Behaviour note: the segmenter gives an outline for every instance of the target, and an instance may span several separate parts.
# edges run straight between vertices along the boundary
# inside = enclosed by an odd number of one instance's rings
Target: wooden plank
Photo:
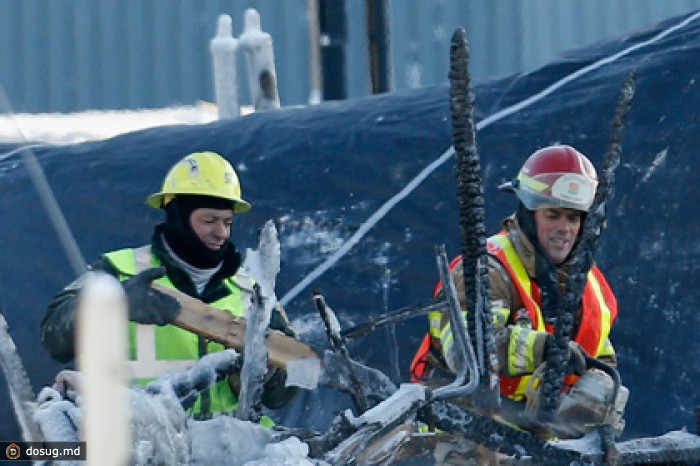
[[[177,299],[181,306],[181,312],[172,324],[238,351],[243,351],[245,343],[246,319],[233,316],[227,312],[209,305],[177,290],[154,282],[151,287],[161,292]],[[314,358],[320,361],[320,358],[308,344],[286,335],[282,332],[270,329],[267,342],[270,364],[279,368],[286,369],[288,362],[293,361]]]

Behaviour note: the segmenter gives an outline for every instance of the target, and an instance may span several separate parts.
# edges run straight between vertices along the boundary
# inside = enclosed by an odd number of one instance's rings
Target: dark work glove
[[[165,267],[156,267],[148,269],[129,279],[123,282],[123,286],[128,300],[129,314],[129,320],[143,324],[149,324],[164,325],[170,323],[176,318],[180,311],[180,303],[173,297],[165,294],[151,288],[152,281],[165,275],[166,271]]]
[[[585,355],[585,351],[579,344],[570,339],[566,353],[566,368],[567,374],[572,374],[581,375],[587,370],[587,365]],[[549,335],[545,343],[544,353],[546,358],[549,351],[553,348],[555,344],[553,335]]]
[[[585,350],[577,343],[572,340],[569,343],[568,352],[567,373],[572,374],[581,375],[586,372],[587,367]]]

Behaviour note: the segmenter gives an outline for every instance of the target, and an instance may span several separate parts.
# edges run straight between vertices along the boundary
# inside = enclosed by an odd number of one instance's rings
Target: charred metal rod
[[[368,410],[370,406],[367,397],[351,362],[348,350],[340,334],[340,324],[333,310],[327,305],[323,296],[318,290],[314,290],[313,298],[315,305],[319,312],[324,323],[329,341],[333,351],[339,354],[347,364],[352,390],[351,394],[356,407],[361,414]]]
[[[448,310],[448,305],[443,299],[438,300],[432,299],[420,303],[403,307],[393,311],[368,320],[355,326],[341,330],[340,335],[346,342],[360,338],[386,325],[401,322],[412,318],[426,315],[432,312],[439,311]]]
[[[467,318],[467,326],[470,338],[475,342],[481,372],[484,395],[479,401],[486,406],[496,406],[498,402],[497,380],[498,374],[498,367],[490,304],[488,299],[490,286],[485,266],[486,248],[486,233],[484,219],[484,201],[480,162],[476,141],[476,131],[474,122],[473,95],[470,89],[470,78],[468,68],[469,52],[464,29],[458,28],[453,35],[450,52],[450,104],[452,119],[453,142],[456,160],[457,196],[460,226],[462,234],[461,249],[463,273],[468,313]]]
[[[443,285],[444,292],[448,300],[449,308],[450,323],[454,340],[455,356],[457,368],[457,375],[453,383],[437,388],[434,392],[434,398],[439,400],[470,395],[477,389],[480,380],[479,369],[472,343],[466,330],[466,323],[461,308],[454,282],[449,270],[449,262],[444,244],[436,247],[436,258],[439,272]],[[465,384],[468,373],[470,377],[469,382]]]
[[[540,402],[538,416],[544,420],[551,419],[559,404],[561,388],[566,375],[565,370],[568,346],[573,331],[574,317],[580,305],[588,273],[593,265],[594,257],[602,230],[606,220],[606,207],[613,195],[614,181],[614,172],[620,162],[621,152],[621,143],[625,121],[635,92],[635,72],[633,71],[622,83],[616,106],[611,139],[604,161],[599,183],[594,200],[585,219],[580,239],[572,254],[569,273],[566,283],[566,290],[562,297],[554,333],[554,344],[546,357],[546,367],[542,382]]]

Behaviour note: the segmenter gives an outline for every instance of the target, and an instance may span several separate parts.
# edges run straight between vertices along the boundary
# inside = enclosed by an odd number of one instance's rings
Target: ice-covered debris
[[[240,354],[231,348],[224,351],[209,354],[200,359],[193,367],[185,371],[166,376],[149,384],[145,389],[151,393],[156,394],[166,385],[170,385],[183,408],[187,409],[191,407],[201,392],[227,376],[240,370],[241,362]]]
[[[296,437],[283,438],[274,431],[251,422],[242,421],[229,416],[220,416],[204,421],[198,421],[189,417],[183,407],[191,404],[196,395],[240,367],[240,354],[231,349],[205,356],[189,370],[161,378],[143,387],[124,388],[128,393],[132,415],[132,439],[131,464],[140,465],[164,464],[171,465],[229,465],[233,466],[292,465],[297,466],[324,464],[308,458],[309,447]],[[37,398],[36,421],[48,441],[78,441],[81,421],[81,374],[74,371],[62,371],[57,377],[54,386],[44,388]]]
[[[412,437],[416,432],[416,424],[411,420],[419,408],[425,405],[426,397],[426,387],[416,384],[403,384],[391,397],[375,406],[358,417],[354,417],[349,410],[344,413],[345,422],[357,430],[325,454],[324,459],[332,464],[347,464],[351,462],[358,464],[396,464],[395,460],[402,455],[402,447],[410,442]]]
[[[192,442],[192,450],[191,465],[214,465],[245,466],[310,465],[316,464],[308,458],[309,447],[297,438],[293,437],[280,441],[276,437],[274,432],[255,423],[243,421],[227,416],[222,416],[206,421],[188,420],[188,428]]]
[[[351,360],[349,364],[353,366],[353,371],[359,379],[367,396],[371,399],[382,400],[390,397],[397,389],[396,385],[382,372],[378,370],[364,365],[356,361]],[[351,392],[352,382],[348,362],[339,355],[330,351],[324,351],[323,368],[319,383],[347,392]]]
[[[133,445],[132,450],[132,463],[137,465],[156,464],[175,464],[184,465],[190,463],[190,438],[187,428],[187,416],[172,386],[166,381],[157,381],[148,386],[145,390],[140,387],[134,387],[130,392],[131,396],[130,401],[132,412],[132,422],[131,429]]]
[[[38,425],[46,441],[79,441],[79,430],[82,420],[82,416],[80,406],[80,401],[74,391],[62,394],[52,387],[44,387],[37,397],[37,408],[34,413],[34,420]]]
[[[286,386],[295,386],[307,389],[315,389],[318,385],[322,370],[319,358],[306,358],[304,359],[298,359],[287,362],[286,369],[287,373]]]
[[[266,299],[262,296],[260,287],[256,284],[253,290],[252,305],[246,329],[244,350],[245,356],[241,373],[241,386],[238,403],[235,414],[238,419],[245,420],[258,421],[261,415],[261,403],[264,379],[267,373],[268,355],[268,350],[266,334],[270,320],[272,308],[265,303]]]
[[[616,445],[619,453],[627,459],[637,462],[643,463],[652,458],[658,458],[664,451],[671,452],[684,452],[685,460],[696,462],[700,459],[700,436],[684,431],[672,431],[657,437],[633,439],[620,443]],[[672,461],[670,455],[667,461]],[[681,458],[675,457],[676,462]]]
[[[597,432],[591,431],[582,437],[575,439],[560,440],[551,442],[555,447],[575,451],[585,454],[594,454],[602,451],[602,444],[601,439]]]
[[[32,408],[30,404],[34,397],[34,393],[25,368],[9,331],[9,327],[4,315],[0,312],[0,366],[5,377],[16,416],[20,426],[24,440],[29,441],[40,441],[40,431],[32,419]]]
[[[187,416],[171,384],[160,379],[145,389],[139,386],[131,389],[123,387],[127,393],[132,414],[131,419],[132,451],[131,460],[132,464],[185,464],[189,464],[189,447],[190,443],[186,427]],[[61,371],[53,387],[44,387],[37,398],[38,407],[34,417],[47,441],[79,441],[82,418],[82,400],[80,394],[82,375],[74,371]]]
[[[346,416],[354,427],[371,424],[385,424],[393,421],[405,413],[409,412],[413,406],[417,403],[426,401],[426,386],[418,384],[401,384],[398,390],[390,397],[381,403],[372,408],[358,417],[352,417],[351,413],[346,412]]]
[[[407,421],[388,429],[375,428],[357,432],[324,456],[325,461],[334,465],[356,464],[361,465],[387,465],[404,464],[403,460],[418,456],[417,452],[404,453],[403,446],[409,444],[415,433],[415,426],[411,421]]]
[[[252,277],[261,288],[264,297],[273,301],[270,305],[276,304],[275,289],[276,277],[280,270],[280,260],[281,251],[276,228],[272,220],[268,220],[262,228],[259,235],[259,241],[257,250],[247,249],[243,268],[250,277]]]
[[[256,282],[253,288],[252,305],[247,316],[247,326],[244,350],[245,357],[241,373],[241,386],[236,414],[237,419],[254,421],[259,420],[264,378],[267,372],[268,355],[267,338],[267,332],[273,308],[277,302],[275,291],[276,277],[280,269],[280,247],[275,226],[273,220],[268,220],[261,230],[259,236],[258,249],[254,251],[247,249],[245,267],[247,272]]]

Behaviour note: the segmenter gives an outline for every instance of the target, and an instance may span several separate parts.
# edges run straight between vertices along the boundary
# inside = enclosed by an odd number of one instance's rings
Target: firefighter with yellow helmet
[[[239,178],[228,161],[215,152],[197,152],[185,156],[168,171],[160,191],[148,196],[147,204],[165,212],[166,221],[155,226],[151,244],[137,248],[126,248],[104,254],[91,265],[91,269],[107,272],[121,280],[128,300],[129,324],[130,375],[139,382],[146,382],[165,374],[190,368],[203,355],[224,350],[222,345],[170,324],[179,312],[179,303],[173,298],[150,288],[153,281],[178,290],[237,316],[243,316],[248,306],[254,282],[241,271],[242,259],[230,237],[234,216],[249,210],[252,206],[243,198]],[[75,357],[74,337],[76,300],[80,292],[80,279],[60,291],[49,305],[41,326],[41,341],[54,359],[65,363]],[[214,414],[234,411],[237,404],[236,390],[230,379],[224,379],[203,392],[190,410],[194,418],[207,418]],[[285,387],[286,375],[285,371],[270,368],[262,401],[270,408],[281,407],[292,399],[296,392],[294,387]],[[279,307],[273,310],[270,327],[294,336],[284,311]]]
[[[519,200],[516,212],[504,220],[502,231],[487,240],[490,294],[500,372],[500,390],[505,409],[511,407],[519,426],[526,427],[520,421],[528,417],[521,415],[537,393],[534,377],[542,367],[553,341],[557,310],[566,282],[572,250],[579,239],[585,217],[593,201],[598,181],[594,165],[580,152],[569,145],[555,145],[538,150],[529,157],[514,180],[501,186],[503,190],[514,192]],[[609,284],[598,267],[594,265],[588,274],[580,307],[575,317],[568,355],[568,374],[565,390],[569,390],[587,370],[584,354],[614,365],[617,357],[608,336],[617,316],[617,302]],[[439,384],[439,373],[446,377],[457,370],[454,359],[452,330],[446,313],[434,312],[429,317],[429,331],[411,363],[412,381]],[[461,261],[459,256],[450,266],[460,300],[465,297]],[[582,431],[574,427],[570,436],[578,436]],[[619,400],[617,410],[621,411],[626,398]],[[442,292],[440,282],[435,290],[435,297]],[[616,419],[619,429],[622,425],[620,419]],[[543,436],[550,436],[552,432],[543,432]]]

